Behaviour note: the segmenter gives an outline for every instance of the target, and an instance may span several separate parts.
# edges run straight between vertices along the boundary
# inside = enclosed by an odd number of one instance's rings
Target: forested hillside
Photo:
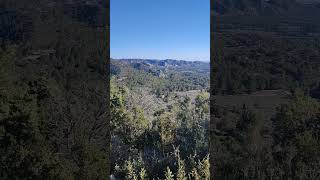
[[[112,116],[111,123],[112,130],[111,145],[112,149],[111,158],[112,168],[111,175],[117,179],[201,179],[209,179],[210,175],[209,172],[208,137],[209,113],[209,93],[207,92],[209,81],[209,63],[180,61],[172,60],[112,60],[111,67],[112,76],[111,81],[111,112]]]
[[[107,23],[107,4],[103,1],[65,1],[55,0],[51,1],[21,0],[17,1],[4,0],[0,2],[0,83],[0,179],[109,179],[109,124],[107,115],[108,85],[106,64],[108,57],[107,49],[108,42],[106,29]]]
[[[320,12],[317,4],[302,4],[298,1],[273,1],[220,1],[216,2],[226,8],[224,12],[216,13],[214,7],[212,10],[216,24],[212,25],[212,55],[211,93],[213,94],[211,104],[210,143],[211,176],[216,179],[319,179],[320,150],[319,135],[319,99],[320,67],[319,24],[314,15]]]

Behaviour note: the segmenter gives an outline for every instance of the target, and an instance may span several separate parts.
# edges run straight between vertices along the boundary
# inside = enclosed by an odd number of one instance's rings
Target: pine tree
[[[201,177],[201,179],[205,180],[209,180],[210,178],[210,164],[209,155],[208,155],[200,162],[199,163],[198,167]]]
[[[194,180],[200,180],[200,174],[199,176],[197,168],[194,167],[192,170],[191,175],[192,176]]]
[[[196,113],[200,115],[199,116],[201,119],[205,116],[203,115],[209,112],[209,94],[205,92],[203,92],[198,95],[197,96],[195,100],[196,109]]]
[[[125,165],[126,175],[126,179],[129,180],[136,180],[138,179],[134,169],[134,167],[131,161],[131,160],[127,161],[126,162],[126,167]]]
[[[174,180],[174,176],[172,172],[169,167],[167,167],[165,173],[165,180]]]
[[[166,113],[162,115],[161,115],[156,123],[157,123],[157,126],[159,134],[161,138],[162,144],[166,145],[170,143],[174,140],[177,126],[176,121],[175,123],[172,119],[172,113]]]
[[[177,159],[178,166],[177,175],[177,180],[187,180],[187,177],[185,169],[185,164],[184,160],[182,160],[180,156],[180,152],[179,149],[175,149],[175,155]]]
[[[145,180],[147,176],[145,168],[141,168],[139,175],[140,176],[140,180]]]

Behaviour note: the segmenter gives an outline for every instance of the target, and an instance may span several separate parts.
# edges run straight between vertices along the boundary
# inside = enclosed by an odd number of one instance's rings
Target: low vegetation
[[[113,68],[118,70],[118,73],[113,76],[111,82],[111,109],[112,118],[111,122],[112,128],[112,173],[116,179],[176,179],[180,180],[193,179],[209,179],[210,175],[209,170],[208,140],[209,108],[209,95],[206,91],[208,82],[202,84],[198,82],[205,81],[199,78],[206,75],[190,76],[179,71],[166,70],[157,65],[153,67],[152,71],[148,69],[141,70],[134,67],[129,61],[121,60],[114,60]],[[152,72],[160,70],[164,72],[162,78]],[[193,95],[182,94],[182,92],[191,92]],[[144,107],[143,104],[149,104],[153,107]],[[152,101],[150,104],[145,101]],[[191,72],[195,74],[198,72]]]

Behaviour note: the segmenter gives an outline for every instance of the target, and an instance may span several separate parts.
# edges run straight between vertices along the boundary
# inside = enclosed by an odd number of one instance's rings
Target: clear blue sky
[[[111,44],[111,58],[139,58],[162,59],[198,60],[209,61],[210,57],[210,0],[111,0],[110,10],[111,20],[111,29],[110,33],[111,39],[110,46]]]

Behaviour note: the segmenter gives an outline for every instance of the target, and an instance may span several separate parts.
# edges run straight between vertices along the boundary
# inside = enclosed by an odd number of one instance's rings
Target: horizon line
[[[155,60],[159,61],[164,60],[169,60],[184,61],[192,61],[197,62],[195,61],[202,62],[210,62],[210,60],[193,60],[179,59],[175,59],[167,58],[163,59],[153,58],[116,58],[110,57],[110,59],[121,60]]]

